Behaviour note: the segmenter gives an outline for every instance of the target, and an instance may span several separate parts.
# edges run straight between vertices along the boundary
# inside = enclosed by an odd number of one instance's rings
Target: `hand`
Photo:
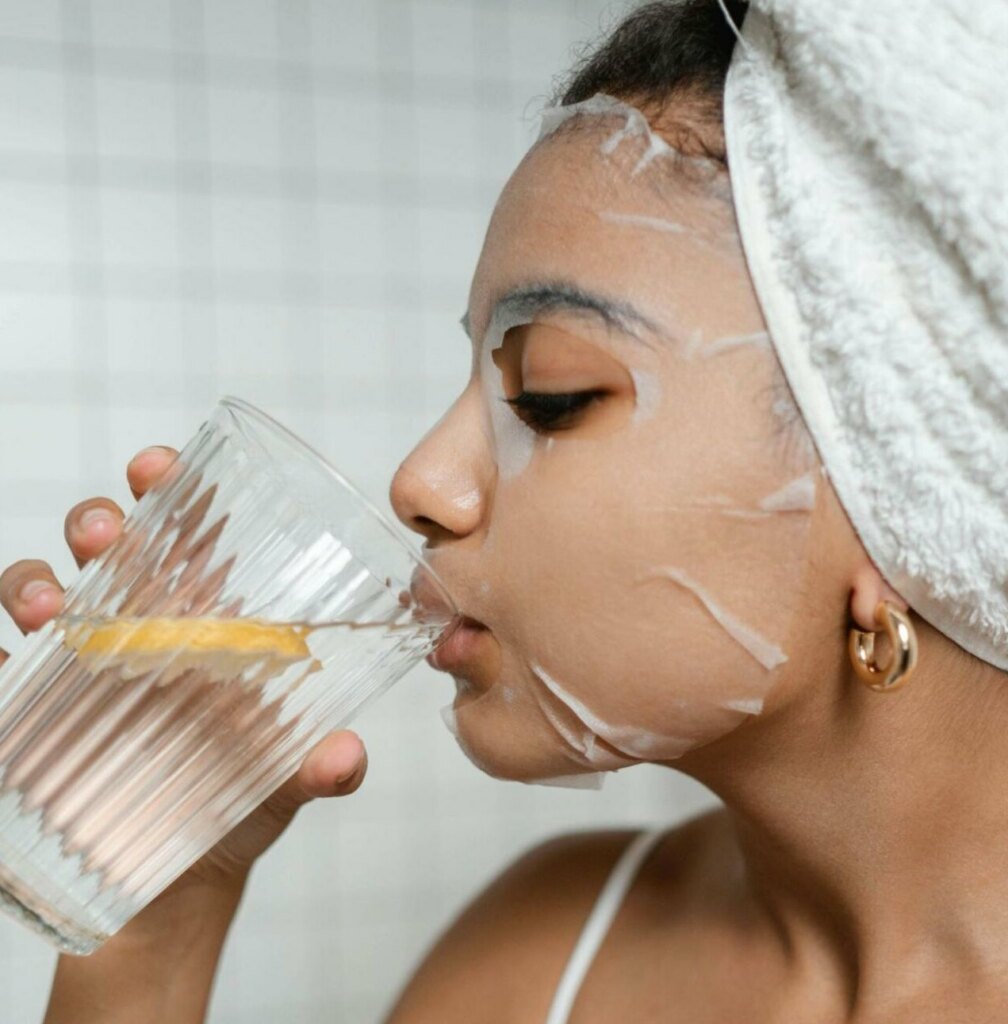
[[[360,786],[367,768],[367,754],[360,739],[352,731],[342,730],[329,734],[308,754],[298,771],[150,904],[181,905],[175,897],[194,886],[240,891],[253,863],[283,832],[301,805],[316,797],[348,795]],[[10,565],[0,576],[0,602],[24,634],[38,630],[61,611],[64,591],[47,562],[23,560]],[[83,501],[71,509],[65,520],[64,536],[79,567],[101,554],[120,535],[124,512],[109,498],[99,497]],[[172,448],[155,447],[142,450],[127,466],[127,479],[134,497],[139,498],[168,470],[178,454]],[[9,656],[0,649],[0,665]],[[148,918],[159,916],[145,913]]]

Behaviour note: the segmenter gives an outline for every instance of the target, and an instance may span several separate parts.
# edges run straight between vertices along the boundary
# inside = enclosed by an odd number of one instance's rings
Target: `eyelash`
[[[542,432],[567,429],[575,425],[573,421],[578,414],[594,401],[604,396],[605,392],[597,389],[572,393],[539,393],[523,391],[514,398],[504,399],[521,419],[534,430]]]

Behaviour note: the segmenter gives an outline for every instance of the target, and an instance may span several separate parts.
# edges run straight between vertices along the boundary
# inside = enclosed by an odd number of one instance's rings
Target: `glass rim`
[[[439,591],[439,595],[445,602],[450,618],[459,619],[461,614],[447,587],[408,535],[394,524],[385,513],[319,451],[268,413],[244,399],[228,394],[219,398],[216,405],[252,418],[274,433],[279,435],[281,440],[310,458],[312,462],[321,468],[365,510],[373,521],[415,562],[422,568]]]

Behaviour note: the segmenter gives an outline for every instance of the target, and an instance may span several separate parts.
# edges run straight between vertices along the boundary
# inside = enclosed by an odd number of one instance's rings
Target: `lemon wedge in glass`
[[[64,643],[77,652],[78,660],[89,669],[110,669],[126,680],[155,670],[162,673],[159,683],[167,682],[186,671],[195,669],[212,678],[232,679],[253,666],[272,676],[290,665],[312,657],[305,638],[310,627],[250,619],[202,617],[153,617],[61,621]]]

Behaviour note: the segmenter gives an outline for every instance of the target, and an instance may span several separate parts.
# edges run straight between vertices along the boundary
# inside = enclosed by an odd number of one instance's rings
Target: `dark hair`
[[[736,36],[717,0],[663,0],[644,4],[628,15],[599,43],[594,44],[575,65],[554,96],[554,104],[572,105],[601,92],[631,102],[643,111],[675,148],[692,155],[704,155],[725,163],[722,111],[724,84]],[[740,27],[749,4],[741,0],[724,0],[734,24]]]

